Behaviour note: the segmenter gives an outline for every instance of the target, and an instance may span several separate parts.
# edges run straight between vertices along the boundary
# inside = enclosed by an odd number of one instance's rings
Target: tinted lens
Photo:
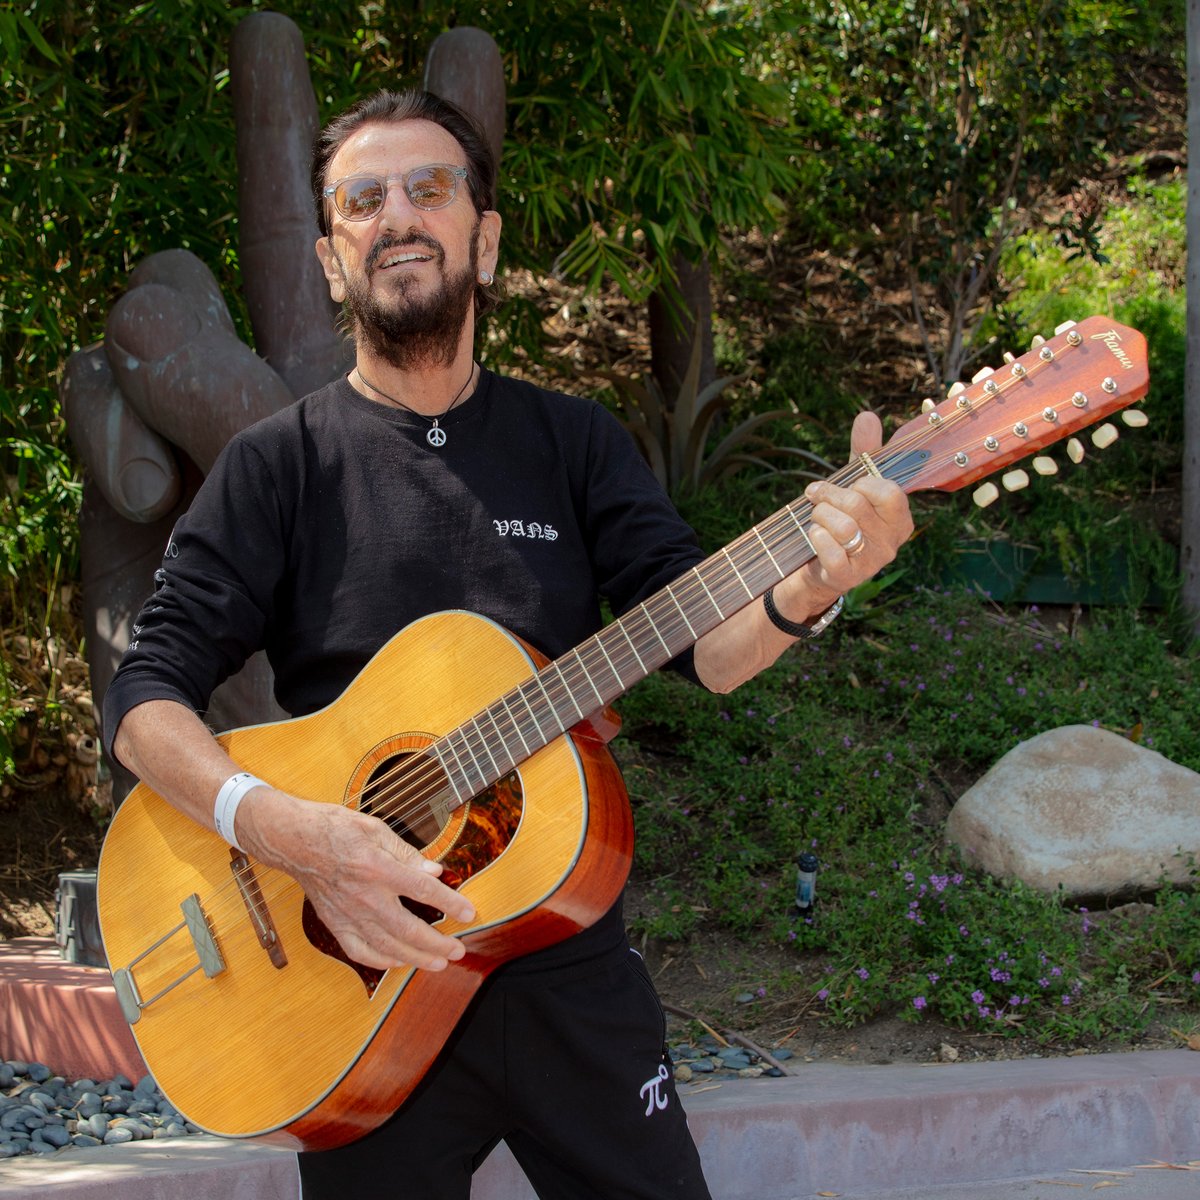
[[[386,186],[384,181],[373,178],[359,178],[346,181],[337,187],[334,193],[335,206],[344,218],[350,220],[364,220],[375,214],[383,205]]]
[[[457,180],[453,170],[444,166],[430,166],[415,170],[407,177],[405,185],[408,196],[415,206],[429,210],[444,207],[452,201],[455,195]]]

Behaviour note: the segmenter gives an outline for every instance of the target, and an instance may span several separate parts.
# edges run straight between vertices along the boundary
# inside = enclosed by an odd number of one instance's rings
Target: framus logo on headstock
[[[1124,369],[1133,369],[1135,365],[1133,361],[1121,346],[1121,336],[1115,329],[1091,335],[1091,340],[1101,340],[1112,353]]]

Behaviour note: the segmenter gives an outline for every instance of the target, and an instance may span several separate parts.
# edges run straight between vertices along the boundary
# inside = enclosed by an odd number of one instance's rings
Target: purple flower
[[[870,977],[870,973],[868,969],[860,967],[853,972],[862,980],[865,981]]]
[[[971,1001],[977,1005],[981,1005],[986,997],[981,990],[977,990],[971,994]]]
[[[1193,984],[1197,984],[1200,985],[1200,970],[1198,970],[1193,972],[1191,979]]]
[[[939,982],[940,976],[934,972],[927,973],[927,978],[930,984],[934,985]]]
[[[916,996],[912,1002],[914,1008],[920,1011],[927,1007],[927,1002],[925,996]]]
[[[827,1000],[829,996],[829,989],[821,989],[817,994],[817,999],[823,1002]]]

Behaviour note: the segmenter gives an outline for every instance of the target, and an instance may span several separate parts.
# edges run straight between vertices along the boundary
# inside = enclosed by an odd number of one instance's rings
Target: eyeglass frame
[[[400,181],[407,199],[418,209],[429,212],[440,211],[453,203],[457,196],[458,183],[469,178],[469,168],[446,163],[428,163],[414,168],[400,175],[381,176],[370,173],[354,174],[340,178],[322,190],[322,197],[330,201],[334,209],[342,219],[353,222],[369,220],[378,215],[386,205],[391,186],[394,181]],[[360,179],[382,182],[384,190],[379,209],[365,216],[351,217],[342,212],[333,196],[338,189],[350,181]],[[408,188],[408,181],[414,174],[434,168],[442,168],[450,171],[455,181],[450,198],[444,203],[430,207],[416,202]]]

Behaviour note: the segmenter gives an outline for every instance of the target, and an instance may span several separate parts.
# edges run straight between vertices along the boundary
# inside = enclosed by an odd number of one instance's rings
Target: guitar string
[[[385,820],[400,819],[410,823],[416,815],[432,814],[431,801],[449,785],[454,790],[445,767],[436,756],[421,750],[402,757],[397,765],[378,778],[369,780],[358,796],[360,805],[365,798],[371,800],[371,812]],[[876,456],[878,465],[886,466],[940,435],[949,427],[978,414],[992,402],[1001,399],[1005,391],[1017,386],[1055,361],[1038,358],[1027,368],[1024,377],[1012,376],[1009,380],[998,384],[998,391],[971,398],[962,406],[958,406],[939,423],[919,426],[909,435],[891,443]],[[794,543],[797,529],[805,530],[808,522],[795,511],[806,508],[811,516],[811,506],[801,501],[792,501],[726,548],[733,574],[741,578],[737,565],[732,561],[737,551],[752,545],[752,539],[760,540],[773,561],[773,551]],[[570,727],[551,699],[551,716],[555,717],[554,726],[562,726],[551,738],[546,739],[537,715],[524,692],[527,681],[505,694],[504,701],[517,694],[524,702],[538,732],[536,740],[546,745]],[[664,590],[677,605],[696,602],[708,589],[689,571],[681,588],[679,580]],[[280,878],[269,899],[260,881],[259,894],[250,901],[261,912],[269,909],[271,901],[279,899],[280,885],[286,890],[299,887],[299,883],[283,872],[257,864],[259,869]],[[628,688],[622,666],[631,667],[636,655],[631,648],[613,647],[618,657],[615,663],[601,644],[601,649],[622,691]],[[221,893],[229,890],[234,907],[240,899],[245,902],[245,893],[236,884],[239,877],[249,878],[257,874],[254,863],[245,868],[234,868],[234,881],[227,881],[213,898],[223,909],[225,905]],[[487,715],[500,731],[493,714],[498,701],[471,720],[494,767],[500,768],[492,746],[507,746],[501,734],[498,743],[478,725],[480,718]],[[859,459],[829,476],[831,482],[846,486],[868,473]],[[686,623],[682,614],[676,614],[672,628],[663,629],[647,612],[646,616],[657,636],[665,640],[674,638]],[[558,674],[561,688],[569,693],[562,676],[561,659],[538,671],[538,675]],[[480,765],[466,737],[465,750],[474,762],[476,772],[488,787],[489,774]],[[598,635],[564,657],[580,656],[596,642]],[[517,768],[519,762],[509,750],[502,755],[512,764],[497,779]],[[945,466],[957,452],[947,451],[940,460],[935,456],[931,465]],[[453,730],[434,741],[433,746],[443,743],[459,731]],[[639,680],[645,673],[639,658],[637,671],[630,671]],[[377,808],[373,793],[382,796],[384,803]],[[719,615],[723,615],[720,606],[713,601]],[[1066,434],[1064,430],[1056,435],[1056,441]],[[519,727],[510,712],[510,721]]]

